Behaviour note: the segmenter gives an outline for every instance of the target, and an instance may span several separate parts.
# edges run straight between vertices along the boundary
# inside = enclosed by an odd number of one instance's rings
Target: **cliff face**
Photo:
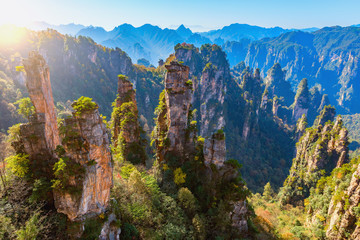
[[[222,128],[226,134],[227,158],[239,159],[243,165],[242,173],[249,187],[253,190],[273,178],[277,180],[274,185],[280,185],[286,177],[286,163],[280,163],[280,159],[289,159],[293,156],[287,153],[292,152],[291,139],[281,121],[274,121],[272,111],[273,107],[275,114],[282,116],[288,114],[287,118],[291,121],[291,112],[284,113],[286,109],[282,108],[280,104],[273,104],[272,96],[267,98],[266,93],[262,102],[262,97],[264,90],[259,70],[252,70],[241,63],[230,72],[225,53],[216,45],[203,45],[200,49],[188,44],[183,44],[175,47],[175,58],[190,67],[190,77],[193,82],[194,89],[192,107],[198,110],[194,117],[198,123],[198,133],[210,142],[213,133]],[[269,169],[277,169],[275,174],[270,172]],[[286,146],[286,150],[277,146]],[[254,175],[262,176],[254,179]],[[279,171],[284,173],[279,177]],[[262,146],[266,142],[266,147]],[[259,169],[257,174],[255,169]]]
[[[254,68],[260,68],[262,72],[266,72],[277,62],[281,64],[286,70],[286,79],[291,82],[292,86],[296,86],[303,77],[309,79],[309,85],[321,84],[322,88],[329,97],[332,104],[337,103],[336,107],[341,113],[348,112],[359,112],[359,107],[356,103],[359,101],[358,86],[355,82],[359,75],[357,70],[359,67],[359,52],[352,49],[353,44],[358,41],[360,35],[358,29],[354,27],[348,27],[344,28],[337,26],[335,27],[328,27],[311,33],[299,32],[293,32],[282,35],[273,39],[265,39],[251,43],[247,49],[247,55],[245,60],[246,64]]]
[[[21,135],[25,141],[24,143],[25,151],[31,156],[47,152],[50,156],[54,156],[53,150],[60,144],[59,134],[57,124],[57,120],[50,81],[50,76],[49,69],[43,57],[36,52],[29,52],[29,58],[23,61],[25,72],[26,70],[26,86],[28,90],[30,98],[35,108],[36,116],[33,117],[33,120],[30,124],[22,126]],[[37,141],[32,141],[26,137],[34,136]]]
[[[156,111],[157,115],[157,123],[153,133],[155,138],[156,148],[160,168],[159,169],[162,174],[162,184],[165,189],[171,189],[171,182],[175,183],[175,189],[180,183],[174,180],[179,173],[183,173],[184,181],[182,186],[188,187],[194,195],[199,196],[199,189],[203,189],[207,194],[201,193],[199,197],[206,196],[206,199],[215,199],[214,201],[219,204],[217,199],[227,199],[222,203],[227,207],[223,210],[229,222],[229,230],[236,229],[236,235],[247,233],[247,221],[249,214],[246,202],[246,191],[243,182],[239,180],[238,164],[234,162],[230,163],[226,163],[226,149],[224,132],[220,129],[206,138],[196,138],[196,121],[192,121],[193,113],[191,109],[192,93],[192,83],[188,80],[189,74],[189,68],[173,60],[170,64],[165,66],[167,70],[165,81],[165,90],[160,96],[160,102]],[[209,200],[200,200],[204,209],[210,208],[205,202]],[[223,188],[234,188],[234,186],[237,190],[225,192]],[[212,231],[220,232],[223,230],[217,229]],[[193,176],[199,176],[194,179],[190,178]],[[191,180],[187,180],[188,175]]]
[[[193,87],[194,91],[192,104],[194,108],[198,109],[199,113],[196,117],[196,119],[199,123],[199,132],[201,136],[210,137],[215,130],[225,127],[224,105],[225,101],[225,97],[227,89],[226,82],[231,80],[229,65],[226,59],[226,55],[218,46],[207,44],[202,46],[200,51],[192,45],[186,44],[175,48],[175,56],[177,60],[185,62],[183,63],[190,67],[190,78],[193,82]]]
[[[267,76],[265,80],[265,83],[271,97],[272,99],[275,95],[279,97],[284,97],[284,102],[286,106],[292,105],[291,104],[293,100],[294,96],[293,90],[292,92],[291,87],[291,86],[289,82],[285,80],[286,72],[286,71],[282,69],[279,63],[276,63],[271,67],[267,73]]]
[[[140,136],[140,125],[138,119],[138,113],[135,90],[133,88],[133,84],[129,81],[127,77],[123,75],[119,75],[118,80],[118,97],[117,97],[112,115],[112,130],[113,132],[112,137],[115,153],[119,157],[130,161],[135,164],[141,163],[145,163],[146,155],[144,150],[142,144]]]
[[[168,72],[165,78],[165,100],[167,107],[167,121],[168,131],[167,136],[169,140],[169,146],[168,151],[173,151],[179,153],[184,152],[186,142],[191,139],[186,139],[186,130],[188,127],[188,122],[190,106],[192,95],[192,84],[189,80],[189,67],[179,64],[175,62],[171,62],[170,65],[165,66]]]
[[[329,122],[323,126],[321,125],[307,130],[297,144],[296,156],[293,160],[293,164],[290,170],[290,174],[286,180],[280,194],[282,203],[289,203],[295,205],[302,205],[304,199],[308,197],[310,188],[315,186],[322,174],[321,170],[325,170],[325,174],[329,174],[334,168],[340,166],[348,161],[348,132],[342,125],[342,121],[340,117],[334,122]]]
[[[193,139],[190,128],[190,109],[192,97],[192,81],[189,80],[189,67],[183,65],[177,62],[173,61],[169,64],[165,65],[167,72],[165,79],[165,90],[160,95],[160,104],[157,110],[158,114],[157,121],[157,125],[154,132],[156,138],[157,156],[161,163],[166,156],[173,155],[179,157],[180,161],[185,161],[184,157],[193,151]]]
[[[21,143],[17,145],[17,150],[28,154],[34,171],[40,171],[42,176],[52,180],[54,191],[54,201],[58,212],[65,213],[70,220],[81,219],[89,214],[104,212],[108,204],[110,196],[110,190],[112,183],[112,167],[108,136],[105,125],[102,120],[96,107],[88,111],[80,112],[74,112],[73,117],[66,119],[59,133],[51,89],[49,74],[49,69],[41,55],[32,51],[24,62],[27,79],[26,84],[31,100],[35,107],[35,115],[28,124],[21,125],[20,130]]]
[[[210,138],[205,139],[204,148],[204,162],[207,167],[210,167],[212,163],[213,164],[218,168],[219,168],[223,167],[226,160],[226,152],[225,137],[223,133],[221,132],[217,132],[219,133],[212,134],[214,135]]]
[[[331,201],[329,207],[328,214],[330,217],[329,222],[329,226],[327,230],[326,235],[329,239],[336,239],[338,240],[347,238],[352,239],[360,239],[360,228],[358,224],[359,220],[359,215],[360,193],[360,164],[357,168],[353,174],[351,178],[350,183],[347,189],[343,198],[339,200],[334,196]]]
[[[225,136],[222,130],[220,130],[213,134],[211,138],[205,139],[203,151],[204,157],[204,163],[207,168],[207,175],[208,179],[206,182],[211,184],[222,183],[234,184],[235,180],[239,175],[238,169],[234,166],[226,162],[226,151]],[[221,196],[222,189],[214,187],[210,190],[214,196],[220,197],[220,199],[232,199],[227,202],[230,211],[226,214],[228,214],[232,225],[240,234],[246,234],[248,230],[248,223],[247,221],[250,214],[247,203],[246,197],[242,196],[242,197],[237,196],[234,192],[225,196]]]
[[[65,119],[64,123],[61,129],[62,142],[65,152],[61,158],[67,160],[67,164],[73,169],[68,170],[79,174],[70,175],[65,185],[64,189],[57,189],[54,191],[55,205],[58,211],[67,215],[70,220],[79,220],[88,215],[100,214],[105,211],[109,203],[110,197],[110,189],[112,185],[112,168],[110,146],[109,139],[103,119],[101,118],[97,109],[91,110],[79,113],[75,112],[72,118]],[[73,189],[73,191],[68,190]]]
[[[309,91],[307,81],[307,79],[303,79],[300,83],[298,87],[297,93],[295,97],[293,112],[293,117],[294,121],[297,121],[304,113],[306,117],[308,115],[310,100]]]

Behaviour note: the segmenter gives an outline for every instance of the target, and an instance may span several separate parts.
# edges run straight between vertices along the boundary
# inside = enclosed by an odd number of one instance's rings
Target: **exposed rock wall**
[[[349,238],[350,239],[360,239],[360,227],[356,224],[359,220],[358,212],[358,208],[360,203],[360,164],[356,170],[353,174],[351,179],[350,184],[346,191],[344,198],[339,201],[335,199],[335,197],[331,200],[328,215],[331,216],[329,222],[329,226],[327,230],[326,235],[328,239],[335,239],[337,240]],[[347,201],[347,207],[345,205]]]
[[[339,167],[344,163],[348,162],[348,132],[342,125],[341,117],[338,117],[335,123],[329,122],[323,126],[321,125],[312,128],[306,131],[297,144],[296,156],[293,160],[293,163],[288,176],[280,193],[282,203],[289,203],[295,205],[302,205],[304,199],[308,197],[310,188],[315,186],[317,181],[321,176],[321,170],[325,170],[325,174],[329,174],[335,167]]]
[[[65,155],[70,163],[76,163],[78,167],[83,168],[83,174],[75,176],[71,176],[68,185],[78,190],[75,192],[71,192],[66,189],[54,191],[55,205],[58,211],[67,215],[70,220],[78,220],[90,215],[99,214],[105,211],[109,203],[110,197],[110,189],[112,185],[112,168],[109,138],[105,125],[97,109],[86,111],[80,114],[74,113],[72,118],[65,119],[64,125],[62,127],[62,141],[65,151]]]
[[[225,96],[227,91],[227,87],[226,83],[231,80],[229,64],[227,62],[225,53],[216,45],[205,45],[201,48],[201,52],[192,45],[185,44],[175,50],[175,55],[176,59],[184,62],[184,64],[190,67],[190,78],[193,82],[193,90],[194,88],[192,106],[200,111],[196,117],[196,119],[199,123],[199,132],[202,137],[211,137],[212,133],[218,129],[225,127],[224,105],[225,101]]]
[[[168,128],[167,137],[169,140],[169,144],[168,151],[173,151],[179,153],[184,153],[185,151],[186,142],[191,139],[186,139],[186,129],[188,128],[188,124],[189,112],[191,103],[192,95],[192,86],[188,83],[189,77],[189,67],[180,64],[176,62],[171,62],[170,65],[166,65],[167,73],[165,80],[165,100],[167,108],[167,124]]]
[[[234,184],[234,180],[238,177],[238,171],[236,167],[226,162],[226,150],[225,137],[224,133],[220,130],[213,134],[211,138],[205,139],[204,147],[203,151],[204,155],[204,163],[207,168],[208,175],[208,179],[207,184],[216,184],[221,183]],[[241,234],[245,234],[248,230],[248,226],[247,222],[249,214],[249,210],[247,204],[246,198],[242,197],[234,196],[234,193],[229,193],[225,196],[219,195],[222,199],[226,199],[230,202],[227,203],[229,207],[230,211],[228,213],[231,221],[231,225]],[[212,194],[216,195],[222,192],[222,190],[215,187],[212,190]],[[232,199],[231,201],[228,199]]]
[[[112,169],[111,156],[109,144],[109,137],[107,133],[106,127],[97,109],[97,107],[88,111],[80,112],[74,112],[73,117],[65,120],[60,132],[58,128],[56,115],[51,88],[49,69],[43,57],[39,54],[35,52],[31,52],[28,59],[24,60],[24,66],[26,74],[26,84],[31,100],[35,107],[36,114],[31,118],[29,123],[21,125],[20,130],[20,134],[21,142],[18,146],[18,150],[28,154],[33,167],[39,166],[43,169],[43,174],[48,178],[53,176],[53,167],[56,162],[63,161],[65,168],[65,175],[69,176],[64,186],[54,189],[54,202],[58,212],[65,213],[70,220],[80,220],[89,215],[98,214],[105,211],[108,205],[110,197],[110,189],[112,185]]]
[[[300,83],[298,87],[297,93],[295,97],[295,100],[293,110],[293,118],[295,122],[296,122],[304,113],[306,117],[308,114],[310,102],[309,90],[308,88],[307,79],[303,79]]]
[[[223,167],[226,160],[226,150],[225,137],[224,135],[221,131],[220,133],[216,133],[210,138],[205,139],[204,146],[204,156],[205,162],[204,162],[207,167],[210,167],[212,163],[213,164],[218,168],[219,168]]]
[[[55,156],[53,150],[55,150],[56,146],[60,144],[59,133],[57,125],[57,120],[55,108],[53,100],[50,78],[49,68],[44,59],[38,52],[29,52],[29,58],[23,61],[24,67],[26,74],[26,86],[28,90],[30,98],[35,108],[35,116],[33,116],[29,124],[21,125],[21,136],[24,142],[25,152],[30,155],[30,159],[34,159],[41,156],[47,159]]]

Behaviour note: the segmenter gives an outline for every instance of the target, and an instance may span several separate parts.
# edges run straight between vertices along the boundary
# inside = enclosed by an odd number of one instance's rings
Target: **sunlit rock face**
[[[24,152],[29,155],[30,161],[39,161],[39,158],[50,163],[41,165],[50,165],[52,161],[56,156],[54,152],[55,148],[60,143],[58,127],[57,126],[57,119],[52,94],[50,79],[49,69],[43,57],[36,52],[29,52],[29,58],[23,61],[24,67],[26,74],[26,86],[28,90],[30,98],[35,108],[35,114],[30,119],[29,123],[20,125],[20,133],[21,143],[16,146],[18,152]],[[43,169],[46,172],[51,170],[48,166]]]
[[[79,168],[82,168],[81,174],[73,176],[69,179],[69,185],[77,191],[69,191],[65,188],[63,192],[58,190],[54,191],[55,205],[58,211],[67,215],[70,220],[78,220],[88,216],[99,214],[105,211],[109,204],[110,196],[110,190],[112,186],[112,167],[109,137],[104,123],[97,109],[78,114],[73,114],[73,117],[66,119],[62,128],[68,129],[61,133],[62,141],[65,151],[65,156],[74,164]]]
[[[60,134],[57,122],[51,87],[49,69],[43,57],[36,52],[31,52],[28,59],[24,60],[24,67],[26,74],[26,84],[30,98],[35,108],[35,115],[31,118],[29,123],[21,125],[20,130],[20,135],[21,141],[17,145],[17,151],[28,154],[33,167],[37,167],[43,176],[53,176],[53,165],[61,158],[66,158],[68,166],[76,166],[77,174],[70,175],[66,188],[54,190],[54,202],[58,212],[65,213],[70,220],[81,220],[90,215],[102,213],[108,207],[110,196],[110,189],[112,185],[112,168],[109,138],[105,125],[97,109],[80,113],[74,113],[72,117],[65,120]],[[64,152],[60,156],[57,149],[63,145]],[[69,172],[75,169],[69,168]]]

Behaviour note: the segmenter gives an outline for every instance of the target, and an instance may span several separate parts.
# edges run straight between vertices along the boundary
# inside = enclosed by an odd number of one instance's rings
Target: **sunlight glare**
[[[24,39],[25,33],[25,29],[23,28],[17,27],[13,25],[2,25],[4,26],[0,26],[0,46],[10,46],[18,44]]]

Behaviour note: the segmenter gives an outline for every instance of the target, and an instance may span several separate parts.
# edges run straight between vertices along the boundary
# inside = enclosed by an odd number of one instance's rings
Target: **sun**
[[[0,46],[6,46],[4,47],[16,45],[18,44],[24,39],[25,35],[26,32],[24,28],[19,27],[12,25],[4,25],[0,26]]]

